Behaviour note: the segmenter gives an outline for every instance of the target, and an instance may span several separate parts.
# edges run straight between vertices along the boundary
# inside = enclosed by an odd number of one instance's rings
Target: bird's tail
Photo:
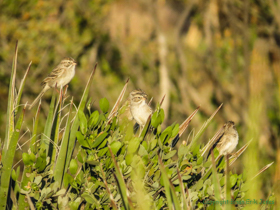
[[[29,110],[39,101],[44,94],[49,88],[48,86],[45,86],[38,96],[37,97],[32,103],[29,107]]]

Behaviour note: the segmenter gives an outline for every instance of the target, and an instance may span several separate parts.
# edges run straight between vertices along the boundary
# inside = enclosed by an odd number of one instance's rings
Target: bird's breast
[[[133,117],[136,121],[138,124],[143,125],[146,123],[147,119],[151,113],[151,110],[149,106],[148,105],[144,105],[144,106],[131,107],[131,112],[133,116]]]
[[[64,73],[61,79],[57,82],[57,85],[58,87],[62,86],[62,87],[68,84],[73,78],[75,74],[75,66],[72,67],[64,72]]]

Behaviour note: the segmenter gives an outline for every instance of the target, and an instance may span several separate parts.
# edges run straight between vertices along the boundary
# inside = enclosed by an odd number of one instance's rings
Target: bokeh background
[[[196,115],[186,133],[179,143],[193,136],[222,102],[222,107],[204,134],[201,143],[205,144],[226,121],[232,120],[236,123],[240,138],[239,148],[252,139],[251,145],[231,170],[241,172],[246,171],[249,177],[254,175],[264,166],[274,161],[273,166],[256,178],[251,190],[257,198],[266,198],[273,192],[279,199],[280,161],[280,14],[280,2],[272,0],[146,0],[70,0],[45,1],[41,0],[12,0],[0,2],[0,138],[4,140],[9,81],[16,40],[19,40],[19,50],[16,82],[18,86],[30,61],[32,61],[21,103],[31,102],[41,90],[40,83],[60,61],[64,57],[71,56],[78,62],[76,76],[69,85],[68,94],[74,96],[74,100],[78,103],[94,63],[99,62],[90,94],[93,102],[93,107],[98,108],[98,100],[105,97],[109,100],[111,107],[116,100],[126,80],[130,78],[128,91],[138,88],[143,89],[153,100],[152,107],[166,95],[163,105],[165,112],[165,126],[174,122],[181,123],[200,105],[200,111]],[[23,133],[27,132],[20,142],[21,145],[30,138],[35,109],[26,113]],[[47,116],[52,90],[44,95],[42,102],[42,115]],[[40,118],[39,131],[43,131],[44,118]]]

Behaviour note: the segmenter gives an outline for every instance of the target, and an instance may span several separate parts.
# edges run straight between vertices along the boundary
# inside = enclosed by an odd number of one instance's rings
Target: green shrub
[[[21,94],[14,96],[16,68],[13,68],[12,74],[8,108],[7,129],[2,158],[0,197],[0,209],[13,208],[62,209],[66,208],[75,209],[170,209],[217,209],[225,205],[222,203],[212,204],[226,200],[237,202],[233,205],[241,209],[244,205],[241,200],[245,195],[246,186],[242,174],[236,174],[225,170],[227,165],[224,158],[213,160],[219,155],[216,149],[208,160],[204,154],[207,149],[198,143],[199,138],[219,109],[212,115],[190,142],[183,142],[176,150],[174,146],[196,113],[198,109],[181,125],[175,123],[164,129],[161,125],[164,120],[164,113],[159,104],[141,133],[135,133],[133,123],[125,119],[119,122],[119,114],[114,113],[126,89],[126,85],[111,113],[109,114],[109,104],[106,98],[101,99],[99,103],[101,112],[91,109],[86,103],[90,86],[96,66],[95,66],[78,107],[73,104],[73,99],[64,106],[64,99],[61,102],[59,94],[54,94],[49,110],[44,132],[41,138],[37,139],[37,125],[40,118],[40,104],[35,116],[33,132],[29,150],[21,155],[25,167],[20,181],[19,176],[19,167],[12,170],[12,164],[25,112],[25,108],[15,114],[20,101]],[[228,161],[231,165],[249,145],[245,145]],[[59,133],[63,129],[64,133],[60,143]],[[64,126],[63,122],[64,116],[68,116]],[[20,91],[24,87],[24,77]],[[6,182],[12,177],[13,182]],[[77,152],[73,152],[76,144]]]

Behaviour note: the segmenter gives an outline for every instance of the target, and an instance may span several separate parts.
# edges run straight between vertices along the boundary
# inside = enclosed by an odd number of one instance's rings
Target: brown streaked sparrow
[[[52,72],[45,78],[41,84],[43,87],[43,89],[38,96],[33,102],[30,106],[29,109],[30,109],[39,101],[46,91],[50,89],[50,88],[54,88],[56,87],[61,88],[68,84],[71,81],[75,74],[75,68],[76,64],[77,64],[73,58],[64,58]]]

